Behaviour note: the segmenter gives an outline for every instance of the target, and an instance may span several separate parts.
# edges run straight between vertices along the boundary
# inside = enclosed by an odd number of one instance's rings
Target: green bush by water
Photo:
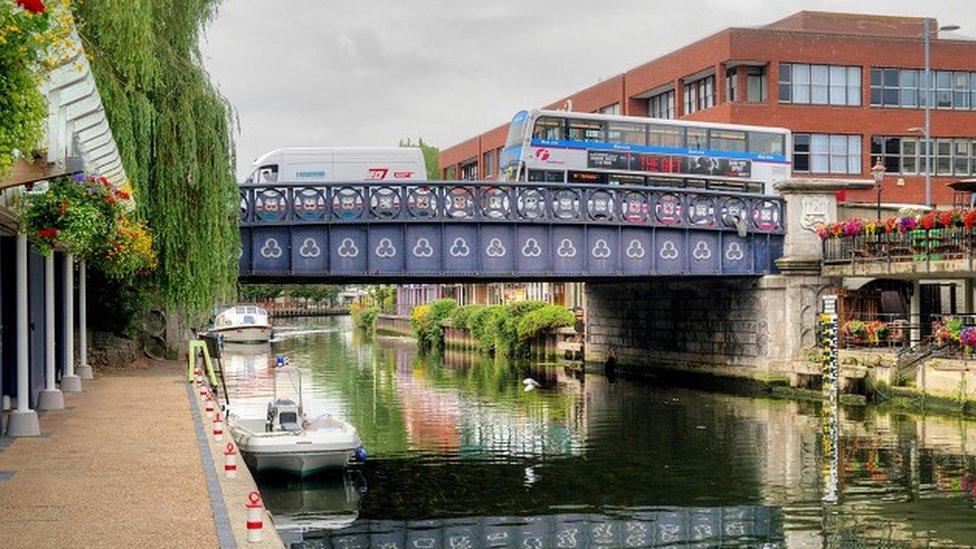
[[[423,348],[436,349],[443,347],[443,330],[442,325],[443,321],[449,318],[457,307],[457,303],[452,299],[440,299],[430,304],[415,307],[411,314],[411,325],[418,340]]]
[[[566,307],[548,304],[538,301],[521,301],[507,305],[468,305],[454,309],[451,318],[454,327],[467,329],[482,352],[513,357],[524,355],[528,349],[528,344],[532,339],[556,328],[573,325],[575,319],[572,312]]]
[[[374,330],[376,320],[381,308],[377,305],[364,306],[355,302],[350,309],[350,313],[352,317],[355,326],[365,331],[370,333]]]

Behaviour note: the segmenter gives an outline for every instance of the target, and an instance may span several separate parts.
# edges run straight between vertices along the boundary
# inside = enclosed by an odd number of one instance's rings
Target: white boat
[[[268,342],[272,335],[272,329],[267,311],[263,308],[251,305],[240,305],[226,309],[215,317],[212,333],[220,335],[225,342],[238,343],[261,343]]]
[[[281,471],[304,477],[327,469],[340,470],[345,468],[351,458],[364,459],[365,455],[357,431],[351,424],[327,414],[310,421],[306,418],[301,396],[301,376],[297,368],[282,366],[275,369],[275,399],[268,404],[267,418],[242,418],[228,412],[228,429],[235,440],[248,467],[255,473]],[[290,398],[282,395],[290,389],[297,390],[297,398]]]

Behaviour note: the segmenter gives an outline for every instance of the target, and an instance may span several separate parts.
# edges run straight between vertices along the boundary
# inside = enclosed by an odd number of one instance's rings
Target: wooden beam
[[[31,162],[21,158],[14,161],[9,178],[0,181],[0,190],[35,182],[71,173],[65,168],[65,164],[61,162],[53,163],[48,163],[41,158]]]

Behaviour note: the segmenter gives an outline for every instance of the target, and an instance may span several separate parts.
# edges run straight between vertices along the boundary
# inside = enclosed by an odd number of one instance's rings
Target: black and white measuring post
[[[822,310],[820,321],[820,336],[822,383],[825,401],[822,411],[822,444],[824,464],[823,469],[823,502],[836,503],[838,499],[839,473],[839,429],[839,380],[837,295],[824,295],[821,300]]]

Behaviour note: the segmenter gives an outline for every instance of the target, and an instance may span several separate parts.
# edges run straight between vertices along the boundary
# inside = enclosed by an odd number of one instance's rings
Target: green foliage
[[[214,302],[235,296],[239,239],[237,227],[238,192],[233,170],[234,164],[231,109],[213,86],[203,68],[198,44],[200,32],[214,14],[220,0],[88,0],[74,6],[74,13],[111,126],[127,172],[133,183],[139,216],[147,220],[156,240],[160,266],[153,276],[159,300],[168,307],[197,315],[209,310]]]
[[[36,14],[15,7],[13,2],[0,1],[0,180],[7,177],[16,152],[29,154],[43,136],[43,124],[47,113],[45,101],[39,90],[34,71],[46,46],[44,34],[49,25],[48,13]]]
[[[451,322],[454,327],[463,328],[467,328],[469,319],[473,313],[483,308],[481,305],[466,305],[455,308],[451,315]]]
[[[440,349],[443,344],[443,331],[442,322],[451,316],[457,305],[453,299],[439,299],[428,305],[419,306],[414,308],[411,314],[411,325],[421,346],[428,349]]]
[[[481,306],[469,314],[468,319],[467,326],[472,336],[478,343],[479,348],[484,352],[489,354],[494,353],[497,339],[495,329],[498,318],[505,314],[505,306],[497,305],[490,306]]]
[[[560,327],[572,326],[576,320],[571,310],[564,307],[552,305],[545,305],[544,307],[533,310],[525,314],[517,324],[517,336],[519,341],[526,341]]]
[[[440,152],[439,148],[426,144],[422,138],[418,138],[418,142],[415,146],[409,138],[399,141],[399,147],[417,147],[421,149],[425,163],[426,175],[427,180],[440,180],[439,157]]]
[[[142,313],[151,306],[150,288],[143,279],[131,277],[123,279],[110,278],[98,270],[88,270],[88,320],[90,328],[97,331],[107,331],[126,338],[135,338],[140,334]]]
[[[264,301],[274,299],[282,294],[283,287],[279,285],[269,284],[246,284],[239,287],[238,293],[239,299],[246,301]]]
[[[537,301],[521,301],[512,304],[495,306],[469,305],[457,308],[452,315],[452,322],[455,327],[466,328],[477,342],[480,350],[486,353],[514,357],[524,354],[530,341],[534,338],[558,327],[573,325],[575,319],[571,311],[564,307]]]
[[[365,306],[359,303],[355,303],[351,308],[351,313],[354,325],[359,328],[367,332],[372,333],[375,327],[375,323],[377,316],[381,313],[379,306],[375,305]]]
[[[496,353],[518,356],[524,353],[526,348],[525,342],[519,339],[517,333],[517,327],[523,316],[531,312],[545,307],[546,303],[539,301],[519,301],[505,306],[504,313],[499,315],[495,320],[494,332],[496,341],[495,346]]]
[[[104,201],[87,193],[85,185],[75,183],[69,178],[62,177],[51,181],[48,192],[29,196],[19,217],[23,230],[43,255],[51,254],[55,241],[63,245],[80,259],[86,259],[95,254],[100,244],[108,241],[109,231],[115,229],[110,225],[115,223],[114,213],[103,208]]]
[[[396,286],[392,285],[373,285],[368,287],[368,297],[370,302],[379,306],[382,312],[389,313],[394,313],[396,309]]]

